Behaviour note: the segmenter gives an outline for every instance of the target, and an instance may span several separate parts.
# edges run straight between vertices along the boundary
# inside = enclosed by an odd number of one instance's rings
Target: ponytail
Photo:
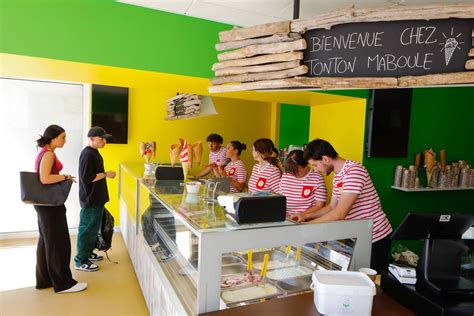
[[[43,134],[44,135],[40,135],[40,138],[36,140],[37,146],[38,147],[42,148],[51,143],[51,141],[57,137],[65,131],[63,128],[57,125],[49,125],[45,130]]]
[[[254,145],[255,150],[262,155],[263,160],[264,160],[271,164],[279,169],[281,175],[283,171],[283,166],[278,156],[278,151],[275,147],[273,141],[270,141],[272,140],[266,138],[262,138],[255,141],[253,145]]]
[[[240,156],[242,151],[246,149],[246,144],[239,142],[241,141],[234,141],[236,140],[230,142],[230,143],[233,148],[238,151],[238,156]]]

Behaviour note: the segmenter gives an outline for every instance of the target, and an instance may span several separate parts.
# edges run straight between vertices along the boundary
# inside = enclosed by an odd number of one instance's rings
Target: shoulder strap
[[[40,165],[45,153],[49,150],[44,150],[41,154],[41,155],[38,160],[37,167],[38,173],[39,175],[40,169]],[[57,173],[56,162],[54,155],[54,153],[53,152],[53,157],[54,159],[52,169],[52,173],[55,174]]]

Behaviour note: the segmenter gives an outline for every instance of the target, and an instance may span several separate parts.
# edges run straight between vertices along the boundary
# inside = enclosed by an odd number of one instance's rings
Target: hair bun
[[[242,148],[242,150],[245,150],[247,148],[246,144],[242,143],[241,142]]]

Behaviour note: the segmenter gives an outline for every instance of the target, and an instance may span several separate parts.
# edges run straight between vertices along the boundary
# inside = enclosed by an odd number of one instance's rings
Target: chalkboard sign
[[[303,35],[307,42],[307,48],[304,52],[304,62],[309,68],[308,77],[389,77],[415,76],[439,73],[461,72],[465,71],[465,63],[469,59],[468,53],[472,46],[472,32],[474,28],[474,19],[445,19],[428,21],[408,21],[357,23],[344,24],[335,26],[330,30],[318,29],[308,31]]]

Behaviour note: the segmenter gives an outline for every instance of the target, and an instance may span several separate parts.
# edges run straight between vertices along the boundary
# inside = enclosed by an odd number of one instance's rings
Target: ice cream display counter
[[[188,194],[184,185],[178,181],[142,181],[143,164],[133,163],[122,163],[119,170],[121,223],[121,230],[151,315],[171,315],[196,314],[290,296],[310,291],[311,275],[317,269],[355,270],[369,266],[370,258],[372,222],[368,221],[341,221],[322,224],[303,225],[290,221],[239,225],[231,217],[227,216],[220,205],[207,199],[203,199],[201,194]]]

